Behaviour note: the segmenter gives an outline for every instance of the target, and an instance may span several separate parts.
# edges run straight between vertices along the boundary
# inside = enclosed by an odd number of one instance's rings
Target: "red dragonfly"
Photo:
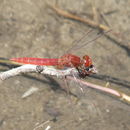
[[[81,78],[85,78],[88,75],[92,73],[96,73],[97,72],[92,62],[92,59],[87,55],[86,55],[81,58],[78,56],[71,54],[66,54],[64,55],[59,58],[51,58],[53,59],[47,58],[37,58],[25,57],[15,58],[11,58],[10,60],[18,63],[27,64],[32,64],[42,66],[55,66],[59,69],[62,69],[66,67],[74,67],[78,70],[79,74],[79,75]],[[75,49],[78,49],[84,46],[89,43],[91,43],[97,39],[101,36],[103,35],[100,33],[96,33],[96,37],[95,37],[91,40],[87,42],[82,44],[83,45],[74,46]],[[93,31],[91,30],[86,33],[88,34],[86,34],[79,40],[76,42],[79,44],[78,42],[86,37],[86,35],[87,35],[91,32]]]

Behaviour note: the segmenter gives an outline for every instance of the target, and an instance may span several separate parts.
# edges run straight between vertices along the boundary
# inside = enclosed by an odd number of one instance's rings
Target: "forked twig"
[[[130,96],[129,96],[122,92],[120,92],[116,90],[109,88],[100,86],[100,85],[93,84],[89,82],[84,81],[79,79],[75,80],[79,83],[80,83],[88,87],[92,88],[105,92],[113,95],[118,97],[122,100],[124,100],[130,103]],[[68,79],[75,81],[73,77],[68,76]]]
[[[94,84],[78,79],[73,78],[73,74],[78,75],[78,73],[76,69],[74,68],[68,68],[64,70],[59,70],[52,67],[42,66],[31,65],[27,64],[28,65],[24,65],[10,70],[3,72],[0,73],[0,79],[3,80],[4,80],[11,77],[21,74],[21,73],[36,72],[43,74],[47,74],[53,76],[61,77],[65,76],[68,78],[66,79],[72,80],[79,83],[91,88],[92,88],[108,93],[116,96],[123,100],[124,100],[130,103],[130,96],[126,95],[126,94],[110,88],[107,88]]]
[[[27,64],[21,66],[20,67],[14,68],[10,70],[3,72],[0,73],[0,78],[1,80],[5,80],[11,77],[12,77],[25,73],[30,73],[28,72],[33,73],[31,72],[39,73],[52,76],[55,76],[59,78],[65,76],[71,76],[73,74],[77,75],[78,73],[78,71],[74,68],[69,68],[61,70],[57,69],[56,69],[53,67],[42,66]]]
[[[82,18],[69,12],[65,11],[61,9],[56,6],[48,4],[51,9],[52,9],[59,15],[69,19],[75,20],[88,25],[92,27],[93,28],[100,29],[98,30],[104,31],[108,31],[112,29],[107,26],[96,22],[90,19],[86,18]],[[124,44],[124,40],[123,36],[120,35],[120,33],[113,31],[111,33],[112,35],[105,34],[106,37],[114,43],[121,47],[122,48],[127,52],[128,56],[130,56],[130,48],[126,45],[128,44]]]
[[[99,24],[95,22],[94,21],[89,19],[85,19],[70,13],[61,9],[60,9],[57,7],[53,5],[49,5],[52,9],[56,11],[57,13],[58,14],[67,18],[68,18],[79,21],[85,23],[90,26],[96,28],[101,29],[99,30],[107,31],[111,29],[107,26],[102,24]]]

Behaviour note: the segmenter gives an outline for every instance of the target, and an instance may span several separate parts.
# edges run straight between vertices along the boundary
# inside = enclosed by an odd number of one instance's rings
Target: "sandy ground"
[[[44,130],[47,126],[51,126],[50,130],[117,130],[130,130],[130,106],[124,102],[110,95],[91,89],[87,88],[83,94],[76,83],[70,82],[69,85],[73,92],[78,95],[79,101],[73,95],[68,95],[58,88],[65,85],[62,80],[50,77],[44,77],[41,75],[33,74],[34,78],[30,78],[22,76],[15,77],[4,81],[0,81],[0,130],[33,130],[36,126],[36,124],[46,122],[42,128],[38,128],[37,130]],[[84,17],[88,17],[88,14],[92,14],[92,6],[98,8],[100,12],[104,13],[105,20],[113,30],[123,34],[125,39],[124,45],[129,47],[129,43],[130,27],[129,25],[130,21],[130,1],[128,0],[69,0],[56,1],[52,0],[13,0],[9,1],[5,0],[0,0],[0,56],[5,58],[18,57],[45,57],[54,58],[64,54],[72,45],[73,41],[80,38],[84,33],[90,29],[90,27],[80,23],[60,17],[52,10],[47,5],[47,3],[53,4],[57,3],[59,7]],[[87,54],[91,56],[100,74],[107,75],[128,81],[130,82],[130,71],[129,67],[130,65],[129,50],[128,50],[104,37],[102,37],[93,43],[75,52],[75,54],[81,56]],[[30,87],[36,87],[40,90],[24,100],[21,97]],[[117,85],[110,82],[110,86],[119,89],[127,94],[130,94],[130,90],[129,86]],[[86,78],[86,80],[102,85],[106,85],[106,81],[103,81],[90,78]],[[1,71],[4,67],[0,65]],[[102,19],[101,22],[105,24]],[[109,12],[113,11],[113,13]]]

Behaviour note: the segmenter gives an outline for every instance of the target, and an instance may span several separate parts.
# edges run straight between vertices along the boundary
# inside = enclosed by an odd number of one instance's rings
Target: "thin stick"
[[[110,28],[109,27],[102,24],[99,24],[93,21],[93,20],[81,18],[81,17],[74,15],[66,11],[62,10],[55,6],[51,5],[49,5],[52,9],[56,11],[57,13],[58,14],[67,18],[68,18],[82,22],[87,24],[92,27],[97,28],[101,30],[106,31],[110,30]]]
[[[85,19],[70,13],[61,9],[60,9],[56,6],[51,5],[49,4],[50,7],[55,11],[56,11],[57,14],[66,18],[67,18],[81,22],[86,24],[92,27],[103,31],[108,31],[112,29],[107,26],[102,24],[99,24],[92,20],[85,18]],[[108,39],[112,41],[116,44],[123,48],[127,53],[129,56],[130,49],[126,44],[125,46],[124,40],[125,40],[122,35],[119,35],[120,33],[113,31],[111,33],[112,35],[105,34],[105,35]]]
[[[60,77],[67,76],[68,79],[77,82],[86,86],[92,88],[108,93],[116,96],[123,100],[124,100],[130,103],[130,96],[126,95],[126,94],[110,88],[107,88],[94,84],[84,81],[83,81],[79,79],[75,80],[75,78],[73,78],[73,74],[78,75],[78,73],[76,69],[74,68],[68,68],[64,70],[58,70],[52,67],[43,66],[39,66],[42,68],[38,68],[40,67],[35,65],[31,65],[27,64],[29,65],[25,65],[9,70],[10,71],[1,72],[0,75],[0,79],[3,80],[4,80],[11,77],[21,74],[21,73],[36,72],[43,74],[48,74],[48,75]]]
[[[0,73],[0,78],[1,80],[5,80],[11,77],[12,77],[25,73],[30,73],[28,72],[32,73],[32,72],[44,74],[58,77],[59,78],[65,76],[69,76],[69,75],[71,76],[73,72],[76,76],[78,73],[78,71],[74,68],[69,68],[61,70],[55,69],[54,67],[40,66],[28,64],[25,65],[23,65],[19,67],[15,68],[12,69],[7,71],[3,72]]]
[[[105,92],[113,95],[118,97],[122,100],[124,100],[130,103],[130,96],[126,95],[126,94],[113,89],[104,87],[94,84],[93,84],[89,82],[84,81],[79,79],[77,79],[77,83],[78,82],[88,87],[92,88]],[[74,78],[73,78],[69,76],[68,75],[68,79],[75,81]]]

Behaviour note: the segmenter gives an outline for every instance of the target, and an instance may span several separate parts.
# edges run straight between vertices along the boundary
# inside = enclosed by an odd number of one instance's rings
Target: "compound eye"
[[[89,67],[88,68],[87,66],[86,71],[89,71]]]
[[[92,61],[90,57],[86,55],[84,56],[83,57],[85,64],[84,62],[86,68],[87,67],[88,67],[92,65]]]
[[[94,66],[95,65],[91,65],[88,67],[86,67],[86,71],[90,71]]]

